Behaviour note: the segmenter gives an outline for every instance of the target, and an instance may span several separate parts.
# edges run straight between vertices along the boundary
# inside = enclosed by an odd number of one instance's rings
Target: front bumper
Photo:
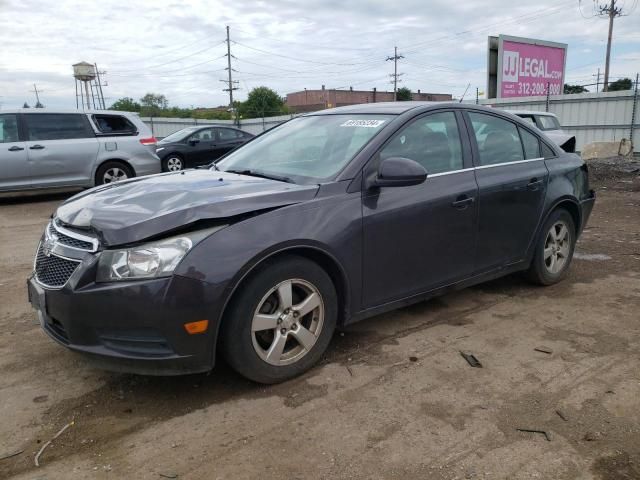
[[[110,370],[149,375],[176,375],[203,372],[213,368],[217,323],[220,314],[219,299],[222,293],[221,288],[195,279],[178,276],[157,279],[99,284],[92,282],[84,283],[81,275],[72,279],[61,289],[46,289],[33,277],[28,280],[29,301],[36,310],[42,327],[51,338],[73,351],[86,355],[96,366]],[[205,333],[188,335],[183,323],[208,319],[210,325]]]

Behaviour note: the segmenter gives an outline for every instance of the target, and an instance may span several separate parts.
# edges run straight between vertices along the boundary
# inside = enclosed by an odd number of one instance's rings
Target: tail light
[[[146,138],[142,138],[139,140],[141,144],[146,145],[156,145],[157,143],[157,139],[153,136]]]

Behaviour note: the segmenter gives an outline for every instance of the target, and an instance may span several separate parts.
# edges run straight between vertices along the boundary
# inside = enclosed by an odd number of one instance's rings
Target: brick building
[[[348,105],[367,103],[386,102],[394,100],[394,92],[371,90],[353,90],[353,87],[348,90],[325,89],[323,84],[322,89],[297,91],[287,94],[286,101],[287,106],[294,112],[303,112],[314,111]],[[427,93],[423,93],[419,90],[416,92],[412,92],[412,100],[419,101],[447,101],[452,100],[452,94]]]

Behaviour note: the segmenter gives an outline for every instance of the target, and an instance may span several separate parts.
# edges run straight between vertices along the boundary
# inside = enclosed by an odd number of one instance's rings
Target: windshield
[[[169,143],[183,140],[185,138],[199,127],[189,127],[180,130],[168,136],[163,138],[159,143]]]
[[[367,143],[394,118],[390,115],[348,115],[325,115],[300,117],[292,120],[260,136],[223,159],[217,166],[220,170],[252,174],[271,175],[275,178],[284,178],[300,182],[317,181],[330,178],[336,175],[356,154]]]

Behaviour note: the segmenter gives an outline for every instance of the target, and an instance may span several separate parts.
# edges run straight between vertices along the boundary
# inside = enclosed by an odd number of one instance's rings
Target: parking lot
[[[247,382],[221,364],[210,374],[177,378],[154,378],[103,372],[89,367],[84,359],[55,344],[41,330],[26,299],[25,280],[30,273],[36,244],[51,212],[68,194],[0,199],[0,449],[0,478],[209,478],[213,479],[276,478],[389,478],[462,479],[467,478],[640,479],[640,180],[625,176],[596,184],[598,199],[589,224],[581,239],[568,279],[549,288],[534,287],[514,275],[365,321],[336,334],[322,364],[296,380],[268,388]],[[40,454],[40,467],[34,467],[34,458],[42,446],[71,421],[72,425]],[[474,353],[484,368],[472,368],[459,353]]]

